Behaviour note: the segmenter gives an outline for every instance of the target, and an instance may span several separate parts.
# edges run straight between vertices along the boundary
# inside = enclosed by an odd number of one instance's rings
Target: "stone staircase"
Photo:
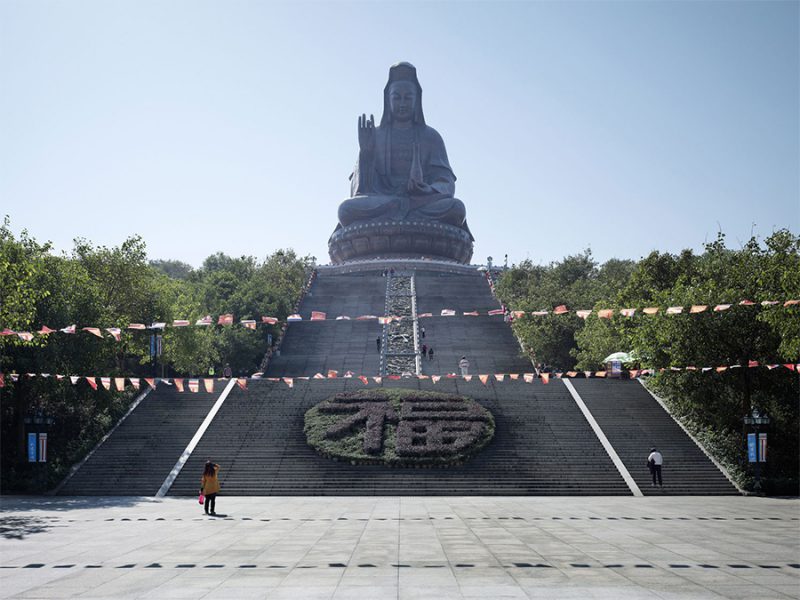
[[[634,381],[591,379],[573,379],[572,383],[642,492],[646,495],[714,495],[739,494],[735,487],[642,385]],[[657,447],[664,457],[662,472],[664,489],[653,488],[651,476],[645,461],[651,447]]]
[[[162,384],[148,394],[118,427],[113,433],[66,482],[58,492],[62,495],[139,495],[152,496],[156,493],[224,388],[224,383],[218,380],[215,384],[216,393],[177,391],[173,386]]]
[[[303,419],[305,411],[334,393],[365,388],[358,379],[326,380],[296,381],[293,390],[278,382],[252,381],[247,391],[233,390],[169,492],[170,495],[195,495],[203,463],[209,457],[222,466],[220,477],[224,493],[231,495],[631,495],[627,487],[562,382],[529,384],[519,381],[490,382],[487,386],[475,380],[442,379],[438,384],[414,379],[384,381],[384,386],[462,393],[475,399],[494,414],[497,434],[488,447],[465,465],[447,468],[412,469],[377,466],[354,466],[318,456],[305,442]]]

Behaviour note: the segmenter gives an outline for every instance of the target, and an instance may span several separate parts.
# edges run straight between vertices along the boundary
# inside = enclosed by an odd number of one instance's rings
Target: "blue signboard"
[[[757,462],[757,457],[756,434],[754,433],[747,434],[748,450],[748,462]]]
[[[27,445],[28,451],[28,462],[37,462],[37,433],[28,433],[28,441]]]

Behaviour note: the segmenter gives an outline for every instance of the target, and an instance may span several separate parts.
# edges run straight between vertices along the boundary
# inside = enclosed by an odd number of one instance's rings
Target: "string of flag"
[[[584,320],[593,314],[602,319],[610,319],[616,314],[631,319],[639,313],[650,316],[662,313],[667,315],[696,314],[708,312],[724,312],[736,306],[750,307],[754,306],[771,307],[781,305],[785,307],[800,305],[800,299],[791,299],[786,301],[766,300],[757,303],[749,300],[742,300],[737,303],[710,305],[702,305],[634,308],[570,310],[566,305],[560,305],[550,310],[525,311],[519,310],[494,309],[486,311],[457,311],[453,309],[443,309],[436,315],[430,312],[418,314],[418,318],[465,316],[469,317],[488,316],[503,316],[511,320],[518,319],[525,316],[540,317],[551,315],[559,316],[573,313]],[[15,336],[24,341],[32,341],[35,335],[42,337],[55,333],[70,334],[85,332],[104,340],[109,336],[117,341],[121,340],[122,328],[116,327],[101,328],[88,326],[79,328],[75,324],[59,329],[53,329],[44,325],[36,332],[16,331],[6,327],[0,332],[0,336]],[[329,320],[327,313],[313,310],[308,321],[316,322],[331,320],[377,320],[381,325],[410,318],[390,315],[362,315],[354,317],[341,315]],[[148,325],[141,323],[131,323],[125,329],[130,331],[161,330],[168,328],[179,328],[191,326],[191,321],[186,319],[176,319],[170,324],[166,322],[155,322]],[[225,326],[235,325],[234,315],[228,313],[221,315],[215,320],[209,315],[197,320],[193,326],[211,326],[215,324]],[[260,325],[274,325],[280,322],[276,317],[262,316],[259,321],[252,319],[240,319],[239,324],[248,329],[255,330]],[[296,322],[305,320],[299,313],[287,316],[286,322]]]
[[[548,373],[544,372],[461,375],[454,373],[443,375],[416,375],[409,373],[401,375],[367,376],[348,371],[340,376],[338,370],[329,370],[327,374],[317,373],[312,376],[282,377],[263,377],[263,373],[258,373],[249,378],[240,377],[234,379],[241,389],[246,390],[248,380],[264,380],[272,382],[282,382],[291,388],[296,381],[324,380],[343,378],[352,378],[360,380],[366,386],[371,381],[380,385],[384,380],[391,381],[405,379],[430,380],[435,384],[442,380],[458,379],[468,382],[476,379],[486,386],[490,380],[499,382],[520,380],[529,384],[538,379],[544,384],[548,384],[551,378],[609,378],[624,374],[633,379],[665,372],[721,373],[740,368],[765,368],[770,371],[781,368],[800,373],[800,363],[765,364],[752,360],[745,365],[739,364],[711,367],[698,367],[692,366],[651,369],[632,369],[613,372],[607,371],[576,370]],[[199,392],[201,384],[205,392],[214,393],[216,383],[221,381],[227,383],[228,379],[200,378],[151,378],[83,376],[40,373],[8,374],[0,373],[0,388],[5,387],[7,376],[11,382],[17,382],[21,377],[30,378],[50,378],[60,381],[68,381],[74,386],[84,380],[92,389],[97,390],[101,387],[108,390],[124,391],[129,386],[138,391],[143,382],[154,390],[159,383],[174,386],[178,392]]]

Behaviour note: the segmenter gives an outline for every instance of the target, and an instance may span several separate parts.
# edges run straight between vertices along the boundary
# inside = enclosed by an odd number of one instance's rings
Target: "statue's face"
[[[414,110],[417,99],[416,87],[410,82],[402,81],[391,84],[389,91],[389,104],[393,120],[401,122],[407,122],[412,120],[414,115]]]

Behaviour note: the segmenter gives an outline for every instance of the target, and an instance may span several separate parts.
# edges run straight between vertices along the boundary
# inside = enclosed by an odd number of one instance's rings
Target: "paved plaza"
[[[800,500],[730,497],[574,498],[510,497],[219,497],[216,518],[204,516],[195,498],[3,498],[0,514],[0,598],[180,598],[205,599],[294,598],[298,599],[459,598],[693,598],[800,598]]]

